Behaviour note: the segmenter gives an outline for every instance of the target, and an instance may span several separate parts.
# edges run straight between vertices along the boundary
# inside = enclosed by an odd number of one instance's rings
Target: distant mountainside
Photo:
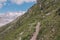
[[[6,24],[11,22],[17,18],[19,16],[23,15],[25,13],[23,12],[18,12],[12,13],[14,12],[7,12],[9,13],[1,14],[0,15],[0,26],[6,25]]]
[[[8,24],[0,28],[0,40],[60,40],[60,0],[37,0],[37,3],[35,4],[29,9],[28,10],[25,14],[21,16],[16,18],[15,20]]]

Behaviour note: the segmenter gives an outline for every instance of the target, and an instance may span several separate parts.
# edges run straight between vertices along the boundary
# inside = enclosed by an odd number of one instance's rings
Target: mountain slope
[[[38,33],[38,35],[37,35],[35,40],[60,40],[60,1],[58,0],[37,0],[37,3],[32,6],[25,14],[17,18],[17,19],[10,23],[6,25],[0,29],[0,40],[31,40],[29,39],[33,38],[34,34],[33,36],[33,33],[36,32],[36,26],[38,23],[39,21],[40,25],[40,29]]]

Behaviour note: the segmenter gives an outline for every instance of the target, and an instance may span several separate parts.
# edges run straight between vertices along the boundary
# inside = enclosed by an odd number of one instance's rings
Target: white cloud
[[[0,26],[2,26],[8,23],[9,23],[15,19],[19,16],[23,15],[25,12],[26,11],[21,11],[19,12],[9,12],[1,14],[0,15]]]
[[[0,0],[0,8],[2,8],[5,4],[6,1],[7,3],[7,0]]]
[[[24,3],[24,2],[28,3],[29,2],[36,2],[36,0],[10,0],[11,2],[19,5]]]
[[[6,15],[9,16],[18,16],[22,15],[27,11],[20,11],[18,12],[7,12]]]
[[[0,0],[0,3],[3,3],[7,1],[8,0]]]

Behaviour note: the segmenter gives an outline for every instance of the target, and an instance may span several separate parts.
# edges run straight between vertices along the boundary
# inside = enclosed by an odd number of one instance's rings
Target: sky
[[[0,0],[0,14],[10,12],[21,12],[19,11],[23,12],[27,11],[30,7],[36,3],[36,0]]]
[[[28,9],[36,3],[36,0],[0,0],[0,26],[2,26],[12,21],[19,16],[24,14]]]

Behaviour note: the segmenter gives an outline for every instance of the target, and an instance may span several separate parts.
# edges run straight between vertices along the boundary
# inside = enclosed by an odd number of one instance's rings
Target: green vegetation
[[[30,40],[30,39],[33,35],[34,31],[35,33],[35,29],[37,22],[40,22],[41,24],[40,28],[41,26],[41,28],[39,33],[37,37],[37,40],[60,40],[60,1],[58,0],[38,0],[37,3],[38,4],[35,4],[29,9],[28,10],[25,14],[17,18],[17,19],[10,23],[0,28],[0,40],[19,40],[19,38],[22,40]],[[41,4],[41,8],[40,6]]]

